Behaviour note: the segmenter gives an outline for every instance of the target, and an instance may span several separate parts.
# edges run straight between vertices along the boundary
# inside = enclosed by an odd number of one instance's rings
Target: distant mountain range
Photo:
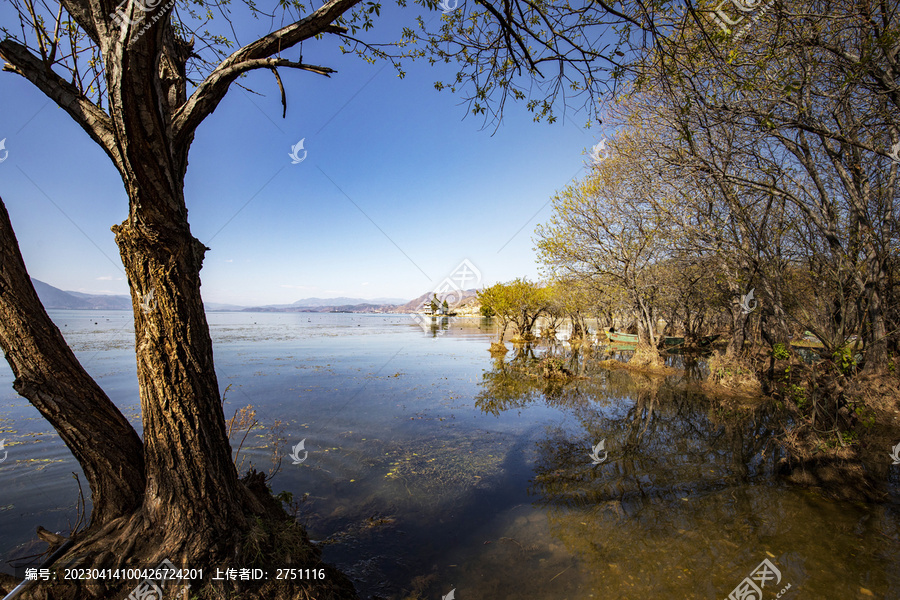
[[[434,293],[428,292],[409,302],[396,298],[381,298],[369,299],[342,297],[334,298],[305,298],[291,304],[250,307],[217,303],[204,303],[207,311],[284,312],[343,312],[366,313],[412,313],[424,302],[431,298]],[[48,309],[91,310],[132,310],[131,297],[124,295],[109,295],[89,294],[62,290],[36,279],[31,280],[44,307]],[[454,304],[457,297],[461,296],[463,301],[467,303],[475,296],[475,290],[467,290],[455,296],[448,294],[438,294],[440,302],[446,298]]]
[[[341,312],[364,313],[413,313],[434,296],[434,292],[428,292],[408,302],[398,299],[383,298],[379,299],[339,298],[328,299],[310,298],[298,301],[289,305],[272,305],[242,309],[247,312]],[[469,304],[476,295],[475,290],[467,290],[462,292],[437,294],[439,302],[446,299],[455,306],[465,303]]]
[[[108,310],[130,310],[132,306],[130,297],[122,295],[96,295],[64,291],[38,280],[30,278],[42,303],[46,309]]]
[[[389,312],[385,310],[376,310],[381,308],[394,306],[406,302],[402,299],[392,298],[383,298],[369,299],[342,297],[324,299],[315,297],[302,299],[290,304],[268,305],[252,307],[244,307],[237,309],[248,312]]]
[[[395,305],[404,303],[405,299],[391,298],[381,298],[367,299],[343,297],[323,299],[314,297],[302,299],[291,304],[294,306],[313,307],[368,304],[377,305]]]

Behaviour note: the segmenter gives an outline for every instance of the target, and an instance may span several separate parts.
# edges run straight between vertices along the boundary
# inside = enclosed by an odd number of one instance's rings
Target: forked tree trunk
[[[361,0],[331,0],[297,20],[234,52],[198,84],[188,100],[186,70],[194,42],[180,39],[170,18],[172,3],[157,9],[146,29],[131,22],[125,26],[108,17],[115,3],[67,0],[63,6],[87,44],[102,54],[104,109],[53,70],[54,62],[10,38],[0,40],[0,52],[9,69],[27,78],[60,106],[104,149],[121,175],[129,200],[128,218],[114,230],[129,283],[134,313],[136,358],[144,434],[143,446],[134,431],[80,366],[41,307],[29,283],[5,215],[0,286],[0,337],[17,377],[17,389],[29,398],[60,432],[88,475],[95,501],[95,523],[77,539],[65,558],[80,566],[156,565],[163,556],[184,567],[241,566],[240,539],[250,527],[246,515],[267,515],[271,524],[284,515],[280,505],[265,507],[262,502],[273,502],[266,489],[251,491],[239,481],[232,459],[213,361],[212,345],[200,293],[200,271],[206,249],[190,232],[183,192],[188,154],[196,127],[214,111],[236,78],[252,70],[285,66],[327,75],[334,70],[284,59],[278,54],[305,40],[327,33],[347,33],[336,21]],[[134,1],[125,7],[133,17],[147,10]],[[41,595],[66,598],[52,587],[42,587]],[[89,588],[78,599],[95,593]]]
[[[199,294],[199,269],[203,249],[183,227],[184,235],[166,239],[167,234],[144,219],[137,229],[130,219],[116,230],[131,285],[135,308],[136,350],[144,429],[144,445],[132,427],[78,361],[41,304],[27,274],[5,207],[0,199],[0,342],[16,378],[15,389],[30,401],[57,430],[82,467],[90,485],[94,507],[90,529],[79,536],[67,557],[73,565],[111,567],[138,560],[143,564],[156,564],[165,557],[190,567],[226,562],[238,552],[238,539],[246,529],[245,511],[260,512],[261,506],[240,482],[232,461],[213,363],[211,342]],[[154,302],[144,302],[144,292],[155,288]],[[76,597],[88,597],[88,591],[79,591]],[[55,597],[49,587],[40,592]]]
[[[62,560],[72,567],[156,566],[164,557],[183,567],[247,567],[240,540],[248,529],[247,514],[257,515],[273,527],[291,527],[261,480],[253,492],[238,480],[231,457],[212,359],[212,348],[199,291],[199,270],[204,249],[184,227],[169,231],[153,225],[153,212],[135,211],[144,218],[130,219],[115,229],[129,277],[135,309],[136,349],[145,437],[143,449],[135,431],[78,362],[41,305],[27,275],[5,209],[0,200],[0,342],[17,377],[16,389],[28,398],[57,429],[83,467],[90,483],[95,505],[91,527],[77,536]],[[129,590],[81,582],[57,586],[35,586],[20,597],[24,600],[123,599]],[[312,597],[305,589],[309,584],[270,589],[265,598],[356,598],[352,584],[340,573],[324,563],[327,581],[313,583]],[[290,551],[274,558],[321,564],[318,551],[310,548],[305,534],[292,536]],[[144,295],[155,289],[152,302]]]

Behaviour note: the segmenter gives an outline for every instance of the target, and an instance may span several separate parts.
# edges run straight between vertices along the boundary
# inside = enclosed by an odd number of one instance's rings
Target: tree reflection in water
[[[529,490],[536,507],[546,514],[551,536],[561,541],[576,559],[566,576],[582,590],[595,590],[612,597],[713,597],[726,595],[769,550],[774,550],[785,577],[796,587],[806,585],[812,562],[823,560],[814,540],[804,542],[805,550],[796,550],[797,543],[779,543],[796,531],[808,500],[801,491],[778,485],[772,473],[780,454],[771,433],[779,430],[779,416],[761,407],[727,411],[684,384],[702,370],[695,359],[678,357],[687,374],[665,377],[644,375],[626,370],[606,370],[598,365],[609,353],[573,348],[517,346],[511,359],[496,359],[492,370],[485,372],[475,405],[485,413],[495,415],[540,404],[561,411],[567,418],[547,427],[539,440]],[[567,380],[545,379],[541,367],[549,359],[562,360],[573,376]],[[595,466],[589,456],[592,446],[605,439],[606,460]],[[805,524],[813,529],[821,528],[814,519]]]

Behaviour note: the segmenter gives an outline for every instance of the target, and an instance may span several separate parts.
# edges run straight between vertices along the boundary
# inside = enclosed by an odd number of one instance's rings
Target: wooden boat
[[[802,348],[807,348],[820,349],[825,347],[824,343],[812,333],[806,330],[802,338],[791,340],[790,344],[795,347]],[[862,346],[862,342],[854,335],[847,338],[844,348],[852,350],[859,350]]]
[[[627,334],[607,331],[606,336],[611,343],[624,344],[638,344],[638,336],[635,334]],[[663,342],[664,346],[678,346],[683,345],[685,341],[685,337],[673,337],[664,337]],[[702,347],[709,345],[721,336],[718,335],[711,335],[700,338],[698,345]]]
[[[810,331],[805,331],[801,338],[792,340],[790,341],[790,345],[800,348],[824,348],[823,342]]]
[[[699,346],[704,347],[711,345],[714,342],[721,336],[719,334],[710,335],[701,337],[699,341]]]
[[[607,338],[611,343],[630,344],[638,344],[638,336],[635,334],[627,334],[615,332],[611,332],[607,331],[606,334]]]
[[[824,348],[824,344],[820,341],[816,339],[816,340],[801,339],[799,340],[791,340],[789,345],[799,348]]]

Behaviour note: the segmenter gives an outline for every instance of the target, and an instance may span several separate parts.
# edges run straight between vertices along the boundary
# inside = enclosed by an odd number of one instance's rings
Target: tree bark
[[[882,301],[882,291],[887,278],[884,266],[886,260],[879,257],[871,261],[869,283],[864,295],[868,296],[867,311],[870,326],[867,330],[865,360],[863,371],[868,374],[872,374],[886,371],[888,360],[888,337]]]
[[[81,365],[44,309],[30,280],[4,204],[0,198],[0,344],[15,376],[14,389],[33,404],[61,436],[83,469],[91,490],[93,505],[91,525],[101,526],[114,519],[130,513],[142,500],[144,488],[144,462],[142,444],[135,430]]]
[[[744,343],[746,338],[746,331],[749,315],[745,313],[739,306],[731,306],[732,330],[731,335],[726,348],[726,356],[731,357],[737,357],[743,350]]]
[[[249,499],[233,464],[215,370],[212,345],[200,292],[200,272],[206,247],[191,235],[183,191],[193,130],[174,131],[173,114],[187,102],[185,68],[190,45],[176,39],[170,27],[155,28],[124,49],[116,44],[104,49],[109,107],[115,127],[116,143],[122,164],[120,172],[129,200],[129,217],[113,229],[128,280],[133,304],[137,371],[143,420],[146,491],[141,513],[149,528],[162,534],[158,544],[190,564],[213,563],[232,551],[238,538],[246,529],[243,507]]]
[[[161,544],[194,563],[220,560],[235,547],[236,537],[245,529],[244,502],[247,498],[232,461],[213,358],[213,350],[200,292],[200,270],[206,248],[190,234],[186,208],[180,194],[159,198],[159,186],[151,196],[142,188],[130,187],[131,208],[128,220],[113,228],[130,285],[135,317],[135,348],[142,410],[147,483],[143,511],[149,523],[167,534]],[[148,143],[134,153],[169,155],[164,149],[155,149]],[[175,190],[181,188],[177,173],[169,172],[165,180],[176,182]],[[135,164],[138,179],[151,175]],[[151,156],[143,156],[143,165],[149,164]],[[123,153],[128,158],[135,144]]]

